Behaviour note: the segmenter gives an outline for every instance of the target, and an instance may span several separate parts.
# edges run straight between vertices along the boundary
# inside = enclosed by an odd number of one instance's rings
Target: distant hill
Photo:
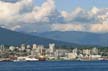
[[[69,46],[73,46],[77,47],[79,45],[76,44],[64,42],[56,40],[49,39],[40,37],[38,36],[34,36],[22,33],[8,30],[3,28],[0,28],[0,44],[9,45],[16,45],[17,46],[23,44],[30,44],[30,45],[35,43],[38,44],[46,45],[46,46],[50,43],[54,43],[59,46],[63,46],[64,45]]]
[[[55,32],[51,32],[39,33],[30,33],[30,34],[39,36],[52,39],[57,40],[58,40],[66,42],[79,44],[84,45],[91,45],[104,46],[108,46],[108,33],[100,33],[102,34],[96,33],[84,32],[72,31],[68,31],[64,32],[54,31]]]

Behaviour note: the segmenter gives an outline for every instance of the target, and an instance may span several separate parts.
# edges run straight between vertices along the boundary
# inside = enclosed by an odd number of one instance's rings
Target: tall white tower
[[[49,49],[50,53],[53,53],[55,49],[55,44],[54,43],[50,44],[52,43],[49,44]]]
[[[35,44],[33,44],[33,48],[31,48],[35,50],[37,47],[37,45]]]

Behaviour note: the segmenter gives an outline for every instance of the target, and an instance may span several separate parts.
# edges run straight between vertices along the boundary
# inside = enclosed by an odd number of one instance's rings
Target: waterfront
[[[38,61],[36,62],[0,62],[0,71],[107,71],[108,69],[108,61],[89,61],[91,62],[87,61]]]
[[[17,46],[11,46],[1,45],[0,48],[0,61],[47,61],[45,60],[49,61],[52,60],[50,61],[65,60],[76,60],[87,61],[102,60],[108,60],[108,48],[106,47],[84,47],[80,48],[76,47],[70,48],[72,47],[65,47],[61,46],[61,47],[56,45],[55,43],[49,43],[49,45],[47,47],[43,45],[39,45],[35,44],[31,45],[27,44],[29,45],[22,44],[16,47]]]

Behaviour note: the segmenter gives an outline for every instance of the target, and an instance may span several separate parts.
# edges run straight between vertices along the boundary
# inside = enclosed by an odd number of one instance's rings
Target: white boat
[[[39,59],[27,57],[18,57],[16,61],[15,59],[14,62],[18,62],[25,61],[39,61]]]
[[[27,58],[24,60],[29,61],[38,61],[40,59],[32,58]]]

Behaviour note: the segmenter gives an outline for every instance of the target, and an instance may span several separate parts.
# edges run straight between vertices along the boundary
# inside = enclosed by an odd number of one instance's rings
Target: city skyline
[[[26,44],[28,45],[22,44],[18,46],[17,47],[12,45],[7,47],[8,46],[2,45],[0,45],[0,61],[11,61],[15,62],[26,61],[62,61],[66,60],[66,61],[68,60],[71,61],[69,60],[80,61],[78,60],[83,61],[92,61],[96,60],[97,61],[104,60],[108,60],[108,55],[107,57],[108,53],[108,48],[102,47],[103,48],[95,47],[84,47],[80,48],[76,47],[69,48],[63,47],[59,47],[55,45],[57,44],[53,43],[49,43],[47,47],[46,47],[43,45],[31,44],[33,45]]]

